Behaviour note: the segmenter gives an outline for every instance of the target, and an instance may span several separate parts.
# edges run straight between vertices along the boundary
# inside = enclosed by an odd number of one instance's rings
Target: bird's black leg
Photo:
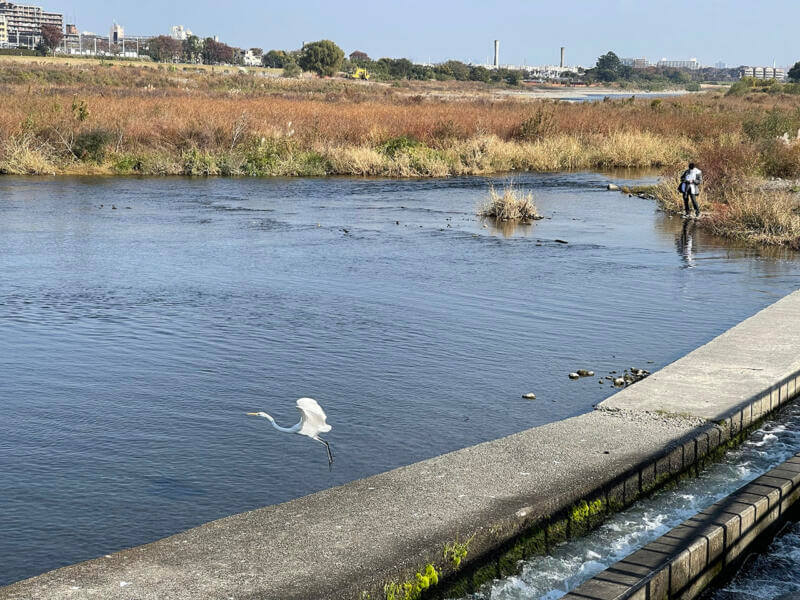
[[[316,438],[326,446],[327,454],[328,454],[329,466],[329,470],[332,470],[332,465],[334,456],[330,444],[326,441],[320,438]]]

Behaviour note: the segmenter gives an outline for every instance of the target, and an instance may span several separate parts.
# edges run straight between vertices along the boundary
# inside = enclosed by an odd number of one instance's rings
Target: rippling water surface
[[[546,219],[529,226],[499,228],[474,218],[475,205],[485,197],[489,179],[475,178],[417,181],[325,180],[0,178],[0,584],[153,539],[226,515],[282,501],[431,456],[587,411],[612,391],[592,379],[569,381],[567,373],[581,367],[605,372],[635,366],[655,371],[798,287],[800,264],[795,254],[734,247],[658,212],[652,202],[601,190],[610,176],[581,173],[520,176],[516,183],[532,190]],[[246,411],[265,410],[285,425],[297,421],[294,400],[304,394],[317,398],[328,412],[337,462],[329,473],[323,446],[272,430],[266,421],[244,417]],[[536,392],[536,402],[520,398],[525,392]]]
[[[800,596],[800,523],[795,522],[787,525],[764,553],[750,557],[734,578],[726,586],[708,595],[708,600],[797,600]]]

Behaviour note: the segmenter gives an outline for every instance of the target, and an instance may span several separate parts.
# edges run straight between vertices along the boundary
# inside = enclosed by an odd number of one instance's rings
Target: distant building
[[[369,60],[369,56],[364,52],[357,50],[348,55],[351,61],[364,61]]]
[[[726,69],[728,64],[722,61],[718,61],[720,62],[715,63],[715,68],[720,69]]]
[[[702,67],[696,58],[692,58],[688,60],[668,60],[667,58],[663,58],[657,62],[656,67],[662,67],[683,69],[696,70]]]
[[[525,71],[527,80],[541,81],[546,80],[559,80],[563,78],[565,73],[571,73],[578,74],[578,68],[573,66],[547,65],[542,65],[538,66],[526,66],[520,67],[508,66],[507,68],[521,69]]]
[[[193,35],[192,31],[182,25],[176,25],[171,27],[170,33],[170,37],[176,40],[182,41]]]
[[[254,53],[252,49],[246,50],[243,55],[243,62],[245,66],[260,66],[262,62],[262,55]]]
[[[0,2],[0,16],[5,17],[7,34],[10,45],[33,47],[41,40],[41,26],[46,25],[54,26],[63,31],[63,14],[47,12],[38,6],[16,4],[9,2]]]
[[[0,47],[4,48],[8,46],[8,40],[9,42],[8,34],[8,30],[7,19],[4,15],[0,15]]]
[[[752,77],[758,79],[773,79],[781,81],[785,80],[786,76],[785,70],[783,68],[773,67],[742,67],[740,71],[740,77]]]
[[[625,58],[621,59],[621,63],[625,66],[631,67],[635,69],[643,69],[649,67],[651,65],[648,59],[643,57],[644,58]]]
[[[109,39],[112,44],[122,44],[124,37],[124,28],[115,22],[114,22],[110,30]]]

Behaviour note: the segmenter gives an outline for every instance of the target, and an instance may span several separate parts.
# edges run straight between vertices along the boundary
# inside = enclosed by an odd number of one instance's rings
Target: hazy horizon
[[[438,62],[449,59],[480,63],[491,59],[494,39],[499,39],[501,64],[558,64],[560,46],[566,46],[566,64],[592,66],[599,55],[613,49],[620,57],[645,57],[655,62],[663,57],[683,61],[693,57],[710,66],[721,60],[729,65],[790,65],[800,59],[800,50],[791,51],[794,34],[789,26],[773,25],[798,22],[800,5],[790,0],[773,0],[762,3],[757,11],[746,1],[678,0],[668,6],[623,0],[602,4],[581,0],[553,3],[506,0],[491,6],[484,2],[446,0],[436,3],[411,0],[401,8],[390,3],[355,0],[347,5],[313,1],[300,5],[288,4],[270,5],[250,0],[242,0],[223,6],[220,2],[175,0],[167,5],[151,0],[136,3],[93,0],[45,0],[40,4],[47,10],[64,12],[65,22],[75,22],[80,30],[106,34],[114,20],[125,28],[126,35],[166,35],[172,25],[184,25],[201,37],[219,36],[220,40],[235,46],[286,49],[300,48],[303,42],[331,38],[348,53],[359,49],[373,57],[406,57],[419,62]],[[751,22],[764,23],[757,32]]]

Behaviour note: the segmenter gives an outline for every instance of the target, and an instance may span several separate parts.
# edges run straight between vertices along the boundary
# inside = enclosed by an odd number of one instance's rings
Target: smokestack
[[[497,69],[499,66],[499,40],[495,40],[494,43],[494,65]]]
[[[561,47],[560,50],[561,57],[560,60],[560,67],[564,69],[565,63],[565,47]]]

